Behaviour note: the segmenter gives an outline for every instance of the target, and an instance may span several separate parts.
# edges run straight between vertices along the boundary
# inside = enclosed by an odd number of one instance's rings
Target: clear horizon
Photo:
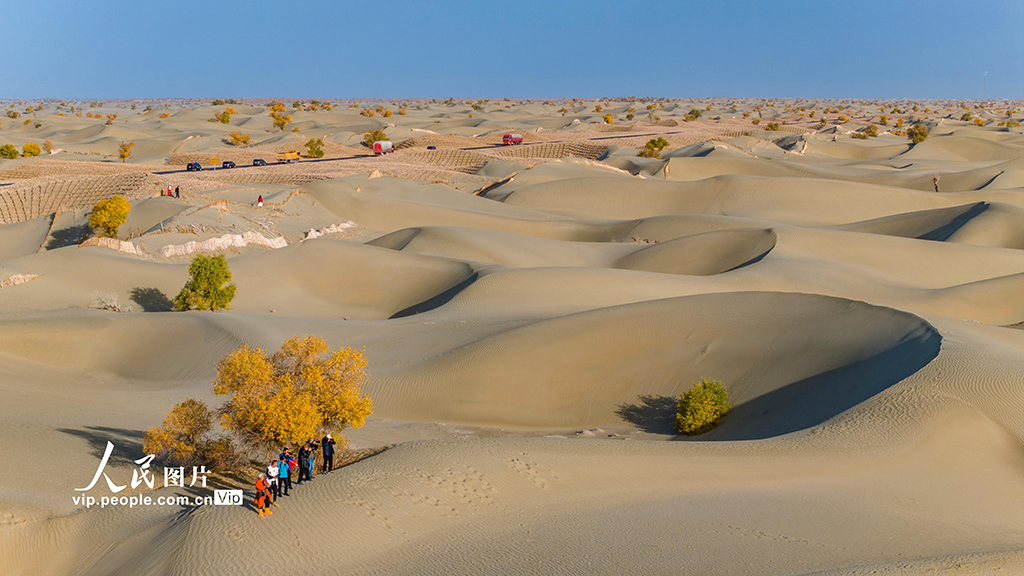
[[[766,9],[758,2],[697,3],[654,1],[639,9],[623,2],[497,3],[438,2],[428,6],[402,0],[379,6],[343,2],[283,11],[270,2],[221,1],[215,7],[193,0],[182,0],[171,11],[162,6],[115,1],[100,9],[83,10],[69,0],[52,0],[42,10],[7,13],[0,23],[0,45],[18,56],[7,62],[0,99],[94,99],[221,98],[286,92],[303,98],[470,98],[588,98],[637,95],[680,98],[953,99],[1024,99],[1024,3],[1002,0],[972,4],[968,10],[960,2],[789,2]]]

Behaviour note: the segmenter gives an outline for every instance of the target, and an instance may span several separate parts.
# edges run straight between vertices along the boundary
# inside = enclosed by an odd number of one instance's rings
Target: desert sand
[[[276,130],[263,100],[213,105],[208,101],[7,102],[20,118],[0,117],[0,144],[50,143],[51,154],[0,161],[0,487],[0,574],[250,575],[276,562],[307,574],[1024,574],[1024,206],[1024,139],[1018,102],[691,100],[499,101],[334,102],[333,110],[291,110],[293,123]],[[124,481],[142,455],[141,435],[186,396],[220,404],[210,388],[220,358],[244,343],[274,350],[288,337],[308,334],[367,352],[374,413],[365,427],[347,433],[350,449],[388,449],[300,487],[265,519],[248,506],[83,507],[72,500],[93,475],[108,440],[118,449],[107,471]],[[171,312],[195,251],[226,254],[239,292],[229,312]],[[693,438],[674,433],[675,400],[704,376],[721,380],[734,405],[717,430]],[[91,205],[117,192],[132,200],[132,212],[117,241],[87,240]],[[301,148],[309,138],[323,138],[326,157],[275,166],[277,152]],[[398,151],[375,158],[362,137],[383,128]],[[638,150],[656,136],[670,143],[659,158],[640,158]],[[920,121],[930,137],[915,145],[901,132]],[[228,106],[236,110],[228,125],[207,120]],[[503,133],[522,133],[522,146],[500,146]],[[233,130],[252,135],[250,145],[229,145]],[[116,157],[121,141],[136,143],[126,163]],[[161,495],[196,492],[162,488],[125,493]],[[100,300],[117,301],[122,313],[97,308]],[[160,196],[169,186],[181,188],[181,199]],[[853,137],[875,124],[878,137]],[[212,170],[227,159],[241,168]]]

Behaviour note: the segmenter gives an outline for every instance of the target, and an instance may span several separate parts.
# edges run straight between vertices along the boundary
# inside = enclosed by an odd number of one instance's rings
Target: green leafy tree
[[[658,159],[661,158],[661,151],[669,145],[669,142],[662,137],[658,137],[657,139],[651,139],[645,144],[644,148],[639,151],[638,155],[642,157]]]
[[[675,418],[675,427],[680,433],[688,435],[696,435],[705,433],[716,427],[731,408],[728,393],[722,383],[708,378],[704,378],[688,392],[683,394],[677,403],[678,412]]]
[[[36,156],[40,155],[42,151],[41,147],[37,144],[32,142],[28,142],[23,146],[22,150],[22,154],[27,157]]]
[[[16,159],[18,156],[18,152],[14,145],[6,144],[0,147],[0,158],[11,159]]]
[[[229,305],[236,293],[236,286],[231,283],[232,275],[228,267],[227,261],[224,255],[211,256],[197,255],[193,260],[189,268],[190,278],[176,297],[173,302],[175,309],[179,311],[198,310],[216,311],[222,309],[230,309]]]
[[[322,139],[311,139],[304,145],[307,149],[308,155],[311,158],[321,158],[325,155],[325,151],[323,149],[323,143]]]
[[[924,141],[928,136],[928,132],[927,127],[920,123],[913,126],[907,130],[907,136],[914,144],[918,144]]]
[[[132,207],[123,195],[116,195],[110,199],[102,200],[95,205],[89,219],[90,227],[99,232],[101,236],[113,238],[117,236],[119,226],[124,225]]]
[[[388,137],[381,128],[377,130],[372,130],[368,132],[364,135],[364,143],[369,146],[372,147],[373,144],[378,141],[384,141],[388,140]]]
[[[684,121],[694,121],[702,117],[702,113],[699,109],[694,108],[685,115]]]

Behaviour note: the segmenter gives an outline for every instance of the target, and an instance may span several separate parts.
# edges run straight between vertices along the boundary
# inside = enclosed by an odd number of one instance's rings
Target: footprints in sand
[[[25,525],[28,519],[16,516],[11,513],[6,513],[4,514],[0,514],[0,526],[7,527],[17,527]]]
[[[475,509],[495,503],[490,495],[498,491],[480,472],[471,467],[467,466],[465,472],[448,467],[436,475],[417,470],[415,477],[432,487],[438,490],[454,496],[463,504]]]
[[[542,475],[542,468],[539,464],[524,461],[517,458],[512,458],[506,462],[511,468],[524,477],[537,487],[543,489],[548,489],[550,485],[548,478]],[[543,473],[558,478],[552,471],[547,469],[543,469]]]
[[[227,537],[237,542],[241,542],[245,537],[245,531],[241,528],[236,526],[226,530],[222,533]]]
[[[379,502],[371,501],[361,498],[352,498],[339,501],[347,505],[352,505],[361,509],[369,516],[379,521],[388,530],[392,529],[387,517],[381,510],[382,506]]]

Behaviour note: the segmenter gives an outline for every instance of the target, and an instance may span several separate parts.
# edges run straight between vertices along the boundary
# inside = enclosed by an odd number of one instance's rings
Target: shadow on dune
[[[130,295],[130,299],[140,305],[145,312],[165,312],[173,310],[173,302],[162,292],[155,288],[146,288],[136,287],[131,290]]]
[[[463,290],[475,282],[479,277],[479,273],[474,272],[458,283],[429,299],[404,309],[396,313],[389,318],[393,319],[402,318],[429,311],[442,306],[450,301]]]
[[[770,391],[734,406],[717,429],[696,437],[680,437],[679,440],[720,441],[755,440],[778,436],[814,427],[866,401],[920,370],[937,356],[941,345],[941,335],[933,329],[928,329],[903,341],[889,349],[860,361],[815,375]],[[616,412],[620,418],[646,432],[662,434],[674,434],[675,399],[667,396],[641,395],[636,404],[622,404]]]
[[[143,431],[99,426],[89,426],[80,429],[58,428],[58,432],[84,439],[88,442],[90,453],[98,462],[102,459],[108,441],[115,445],[108,464],[117,465],[134,465],[133,461],[144,456],[143,449]]]
[[[87,223],[58,230],[53,230],[46,245],[46,250],[52,250],[60,248],[79,244],[88,232],[89,228]]]
[[[625,403],[621,404],[616,411],[617,415],[625,421],[645,432],[659,434],[675,434],[674,419],[677,409],[677,399],[672,397],[660,395],[640,395],[636,404]]]

